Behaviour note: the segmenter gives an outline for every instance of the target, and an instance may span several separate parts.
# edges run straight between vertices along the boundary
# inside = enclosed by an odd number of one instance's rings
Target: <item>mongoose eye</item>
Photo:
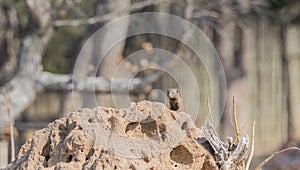
[[[179,89],[176,89],[177,94],[179,91]]]

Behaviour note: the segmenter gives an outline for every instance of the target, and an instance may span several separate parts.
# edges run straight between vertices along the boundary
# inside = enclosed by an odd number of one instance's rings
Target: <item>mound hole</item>
[[[171,159],[178,163],[186,165],[192,164],[193,162],[193,156],[191,152],[185,147],[182,145],[180,145],[174,148],[173,149],[170,153],[170,155]]]

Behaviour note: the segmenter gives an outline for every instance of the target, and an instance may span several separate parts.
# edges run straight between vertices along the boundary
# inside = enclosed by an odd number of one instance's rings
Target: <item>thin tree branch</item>
[[[126,93],[129,91],[135,94],[143,93],[147,93],[149,91],[145,91],[145,87],[150,84],[158,80],[162,75],[162,73],[158,71],[153,71],[155,72],[151,73],[143,78],[132,78],[134,79],[128,78],[118,77],[111,80],[103,77],[76,77],[70,74],[56,74],[48,72],[39,72],[35,77],[35,81],[36,87],[38,91],[47,90],[64,90],[87,91],[93,92],[110,93]]]
[[[100,23],[116,19],[116,15],[113,13],[109,13],[104,15],[91,17],[92,18],[76,19],[56,20],[53,22],[53,26],[55,27],[70,26],[89,25]],[[129,11],[135,11],[151,5],[154,5],[160,3],[166,2],[170,2],[170,0],[145,0],[147,1],[139,2],[132,4],[130,8],[129,7]]]
[[[134,90],[141,86],[143,81],[141,79],[137,78],[132,79],[128,78],[115,78],[112,80],[106,78],[100,77],[76,77],[72,75],[60,74],[56,74],[48,72],[40,72],[36,77],[35,81],[38,89],[41,90],[64,90],[87,91],[92,91],[104,93],[114,92],[119,93],[123,93]]]

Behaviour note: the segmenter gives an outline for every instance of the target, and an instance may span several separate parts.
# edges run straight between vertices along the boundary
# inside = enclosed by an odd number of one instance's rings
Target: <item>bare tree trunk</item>
[[[218,88],[219,94],[223,94],[224,90],[226,92],[238,77],[231,77],[232,73],[236,71],[234,66],[235,58],[234,54],[236,42],[235,39],[237,36],[235,33],[236,23],[231,20],[231,15],[230,6],[224,4],[219,8],[220,17],[218,23],[218,27],[213,30],[213,42],[215,46],[223,65],[226,76],[227,84],[227,89]],[[226,99],[225,104],[226,102],[225,108],[223,113],[224,114],[220,113],[222,116],[220,124],[220,129],[223,139],[227,136],[232,136],[233,129],[231,125],[231,118],[230,114],[232,99],[232,93],[226,93]],[[219,101],[220,104],[223,101]],[[221,3],[223,2],[218,2]]]
[[[258,97],[259,107],[256,113],[257,127],[260,131],[256,133],[256,137],[257,143],[261,143],[261,147],[257,147],[256,154],[260,155],[273,150],[273,148],[280,146],[286,140],[282,137],[286,134],[285,128],[286,124],[286,106],[282,104],[282,82],[280,81],[282,78],[282,73],[281,69],[282,65],[281,56],[282,47],[280,41],[280,25],[272,23],[267,20],[262,19],[258,21],[258,28],[257,57],[257,63],[258,77],[259,77],[257,93],[258,93]]]
[[[286,27],[285,25],[281,25],[280,36],[281,40],[280,40],[282,48],[281,55],[281,59],[282,83],[282,98],[283,106],[287,107],[286,108],[287,116],[287,141],[286,141],[288,145],[293,143],[295,138],[294,137],[294,129],[292,109],[291,102],[291,85],[289,65],[289,59],[286,50]]]
[[[44,49],[52,35],[52,28],[50,24],[50,10],[51,6],[49,1],[27,0],[26,3],[28,7],[31,17],[36,24],[33,30],[30,34],[26,35],[22,42],[22,46],[19,55],[18,71],[14,77],[10,80],[0,87],[0,103],[5,103],[4,93],[7,93],[8,97],[11,107],[11,117],[8,116],[6,105],[2,104],[0,106],[0,134],[4,126],[10,121],[13,121],[8,119],[14,119],[28,107],[35,99],[37,90],[34,82],[37,71],[38,73],[41,69],[41,64],[42,54]]]
[[[97,71],[100,70],[100,75],[106,78],[111,78],[118,63],[117,60],[119,55],[121,55],[124,49],[125,41],[123,41],[114,46],[108,54],[104,54],[105,50],[109,49],[106,44],[113,39],[115,39],[114,35],[120,35],[125,38],[127,31],[128,23],[124,23],[123,28],[112,28],[116,30],[106,30],[102,28],[101,35],[95,33],[92,46],[89,47],[90,49],[85,50],[81,56],[85,56],[80,60],[78,65],[74,71],[78,74],[82,76],[96,76]],[[107,4],[103,4],[105,9],[101,8],[101,10],[106,10],[110,13],[114,14],[116,19],[129,14],[130,0],[118,0],[116,1],[112,0],[108,0]],[[77,96],[74,96],[76,100],[82,101],[82,106],[77,107],[88,107],[92,108],[97,106],[97,101],[95,99],[96,96],[94,92],[82,92],[81,97]],[[101,99],[99,104],[104,105],[111,106],[111,102],[110,95],[101,94]],[[97,62],[102,60],[102,64]],[[99,14],[103,11],[98,11]]]
[[[14,40],[14,34],[17,28],[18,23],[17,14],[15,9],[6,5],[0,4],[0,17],[2,21],[0,27],[1,31],[0,40],[0,55],[1,53],[0,60],[0,85],[2,85],[10,79],[15,71],[17,66],[17,58],[15,52],[15,48],[16,48]]]
[[[127,34],[128,26],[129,22],[122,22],[122,26],[119,28],[115,28],[118,30],[112,31],[122,36],[119,37],[123,37],[124,40],[121,41],[112,48],[107,54],[103,54],[104,48],[101,53],[104,55],[104,59],[100,65],[99,71],[101,76],[108,78],[124,76],[124,75],[120,74],[118,75],[114,75],[114,73],[119,63],[118,61],[123,52],[125,45],[125,38]],[[110,0],[112,1],[109,6],[110,10],[112,10],[119,17],[124,16],[129,14],[130,0]],[[103,94],[98,97],[98,102],[100,105],[115,106],[112,99],[112,95],[110,94]],[[114,35],[115,34],[106,34],[106,36],[101,40],[104,44],[106,40],[107,41],[111,40]],[[120,103],[120,106],[126,106],[129,104],[127,103]],[[122,95],[118,95],[118,97],[127,97],[123,95]],[[111,33],[111,30],[107,30],[107,31]],[[124,100],[119,100],[122,101]]]
[[[116,68],[118,64],[118,58],[123,52],[125,44],[125,39],[124,40],[120,42],[111,49],[107,54],[103,54],[104,50],[103,48],[102,51],[103,51],[101,54],[105,55],[103,61],[100,66],[99,71],[100,69],[100,75],[107,78],[111,78],[113,75]],[[111,12],[115,13],[117,19],[120,17],[124,16],[129,14],[130,0],[110,0],[108,7]],[[96,43],[104,43],[110,39],[112,39],[115,33],[120,34],[121,34],[121,36],[125,38],[126,36],[129,22],[124,22],[122,26],[117,30],[111,31],[113,30],[104,30],[111,34],[106,34],[106,36],[100,38],[105,38],[100,40]],[[99,54],[96,48],[94,53]]]
[[[300,24],[295,24],[287,26],[285,42],[286,50],[286,54],[288,59],[290,78],[290,103],[292,118],[288,121],[292,122],[288,126],[294,125],[294,127],[290,127],[293,131],[291,132],[294,137],[293,141],[294,140],[297,140],[296,141],[300,139],[300,127],[298,126],[297,125],[300,119],[300,104],[299,106],[300,98],[300,85],[299,87],[300,81],[300,74],[299,70],[300,66],[300,47],[299,49],[300,43]]]

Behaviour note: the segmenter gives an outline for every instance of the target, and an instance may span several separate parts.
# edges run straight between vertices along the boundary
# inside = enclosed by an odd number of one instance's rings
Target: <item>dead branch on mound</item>
[[[207,121],[202,129],[203,133],[204,133],[205,139],[201,139],[197,141],[209,150],[215,158],[216,162],[220,169],[228,170],[231,169],[241,169],[244,161],[247,157],[249,141],[249,139],[247,135],[242,135],[238,141],[236,142],[238,143],[233,143],[233,138],[231,137],[226,138],[228,139],[227,143],[222,142],[218,136],[215,130],[210,121]]]

